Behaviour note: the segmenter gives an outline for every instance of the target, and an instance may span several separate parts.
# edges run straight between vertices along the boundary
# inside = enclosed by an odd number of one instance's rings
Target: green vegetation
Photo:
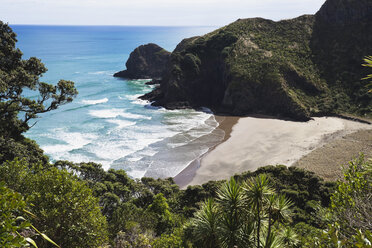
[[[23,211],[25,209],[26,205],[20,194],[13,191],[5,187],[4,183],[0,183],[0,214],[1,218],[0,235],[0,245],[5,248],[12,247],[20,247],[24,246],[28,243],[25,238],[18,233],[23,230],[28,228],[32,225],[22,217],[20,217],[20,214],[24,214]]]
[[[282,165],[263,167],[254,172],[247,172],[233,177],[228,181],[214,181],[180,190],[172,179],[156,179],[150,178],[132,179],[122,170],[112,170],[104,171],[101,165],[94,163],[75,163],[60,160],[52,165],[35,142],[23,137],[22,133],[30,128],[28,123],[40,113],[53,110],[62,104],[70,102],[77,93],[72,82],[60,81],[56,87],[38,81],[46,69],[37,58],[22,61],[22,54],[15,46],[15,35],[6,24],[0,22],[0,247],[26,247],[31,245],[46,248],[58,245],[64,248],[97,247],[160,247],[255,247],[259,248],[278,247],[371,247],[372,237],[371,230],[372,161],[360,157],[345,168],[344,180],[337,182],[325,182],[313,173],[293,167],[288,168]],[[232,79],[229,89],[232,101],[251,104],[250,95],[263,93],[255,86],[263,85],[277,93],[266,97],[278,96],[282,107],[287,105],[289,113],[304,117],[308,112],[319,113],[342,98],[350,88],[329,100],[341,83],[325,84],[323,66],[312,61],[320,58],[309,54],[313,45],[310,40],[314,18],[309,15],[276,23],[261,19],[241,20],[203,37],[191,39],[184,43],[185,48],[171,56],[174,66],[173,77],[192,79],[197,76],[215,77],[216,86],[211,90],[208,86],[199,92],[207,91],[215,101],[222,100],[220,80]],[[39,99],[33,100],[23,97],[22,92],[26,89],[39,90]],[[345,100],[351,105],[338,108],[351,110],[355,103],[369,103],[370,98],[365,95],[362,102],[357,95],[353,101]],[[223,71],[229,66],[229,72],[222,76],[216,71]],[[235,109],[238,113],[246,111],[236,104]],[[242,85],[249,85],[250,90],[242,90]],[[214,60],[218,60],[218,66],[214,67]],[[351,78],[344,83],[353,82]]]
[[[34,218],[38,217],[26,210],[26,204],[23,198],[20,194],[13,191],[6,187],[3,182],[0,182],[0,214],[1,218],[0,235],[0,243],[1,247],[6,248],[19,247],[23,247],[31,245],[37,248],[38,247],[34,239],[36,237],[41,237],[43,240],[56,247],[60,247],[46,235],[42,233],[37,229],[27,220],[19,214],[25,215],[25,214]]]
[[[295,247],[298,242],[296,235],[288,235],[288,228],[284,224],[290,220],[292,203],[283,195],[278,195],[272,187],[268,178],[264,173],[259,175],[246,181],[241,185],[237,184],[233,177],[224,184],[218,192],[216,202],[212,199],[207,200],[202,206],[201,210],[197,212],[191,224],[196,242],[196,247],[278,247],[282,246],[289,247]]]
[[[40,165],[31,167],[23,161],[13,160],[15,161],[3,163],[0,167],[0,177],[7,187],[23,195],[31,212],[37,216],[33,221],[34,226],[43,232],[62,247],[97,247],[103,244],[107,241],[107,226],[105,218],[102,214],[97,199],[93,197],[91,189],[83,182],[78,180],[68,172],[54,167],[49,168],[45,168]],[[48,244],[41,240],[37,240],[41,247],[48,247]]]
[[[372,67],[372,56],[368,56],[365,58],[364,59],[365,64],[363,64],[363,66],[368,67]],[[369,87],[369,93],[372,93],[372,82],[371,82],[366,86]],[[372,79],[372,74],[370,74],[368,75],[366,76],[368,77],[362,78],[366,80]]]

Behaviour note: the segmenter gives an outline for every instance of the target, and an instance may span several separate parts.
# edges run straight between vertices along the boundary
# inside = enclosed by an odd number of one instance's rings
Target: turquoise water
[[[111,77],[113,73],[125,68],[125,62],[133,48],[153,41],[171,52],[183,38],[204,34],[215,29],[211,27],[141,27],[99,26],[22,26],[11,26],[18,35],[18,46],[24,53],[24,59],[33,56],[40,58],[49,70],[41,80],[55,85],[61,79],[74,81],[79,93],[74,102],[63,106],[52,112],[41,115],[35,126],[27,132],[26,136],[37,141],[52,161],[61,160],[68,160],[76,162],[86,162],[90,161],[101,163],[105,168],[124,169],[133,177],[139,178],[143,176],[162,177],[175,176],[193,160],[205,152],[222,139],[224,134],[214,129],[219,125],[212,114],[190,110],[176,110],[172,111],[151,107],[148,102],[137,100],[138,96],[150,91],[152,86],[145,85],[146,80],[124,80]],[[27,92],[28,96],[35,98],[38,94]]]

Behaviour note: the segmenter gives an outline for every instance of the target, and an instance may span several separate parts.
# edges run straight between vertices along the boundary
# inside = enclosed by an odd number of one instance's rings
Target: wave
[[[46,145],[42,147],[45,152],[53,157],[54,160],[63,159],[63,155],[68,155],[68,153],[74,150],[80,149],[89,144],[94,140],[97,139],[97,135],[91,133],[69,132],[62,128],[58,128],[48,132],[50,134],[46,136],[48,137],[57,140],[63,144]]]
[[[141,96],[143,95],[141,94],[136,94],[132,95],[125,95],[124,98],[129,100],[136,100]],[[122,99],[123,99],[123,98],[119,98]]]
[[[95,110],[90,110],[89,113],[91,116],[101,118],[107,119],[108,118],[115,118],[120,116],[121,117],[132,119],[146,119],[150,120],[151,118],[151,117],[143,115],[130,113],[126,112],[122,109],[112,108],[114,109]]]
[[[104,99],[90,100],[82,100],[81,103],[84,104],[92,105],[104,103],[108,102],[108,98],[102,98]]]
[[[111,71],[96,71],[94,72],[88,72],[88,74],[93,75],[111,75],[115,72]]]
[[[131,126],[136,124],[136,122],[123,120],[115,119],[111,120],[108,120],[106,121],[117,125],[119,129],[125,128],[126,127]]]
[[[134,95],[130,95],[118,96],[118,99],[123,100],[130,100],[132,104],[140,105],[144,106],[149,105],[149,101],[140,99],[138,98],[144,94],[136,94]]]

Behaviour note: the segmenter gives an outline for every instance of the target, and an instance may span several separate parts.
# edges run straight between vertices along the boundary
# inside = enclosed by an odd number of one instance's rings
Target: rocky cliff
[[[115,77],[120,77],[132,79],[157,79],[161,77],[165,70],[169,61],[171,53],[162,48],[155,44],[151,43],[146,45],[142,45],[138,47],[130,54],[129,58],[126,63],[126,67],[127,69],[114,74]]]
[[[314,115],[345,113],[371,114],[372,108],[372,98],[364,88],[365,82],[360,80],[367,72],[361,66],[363,56],[372,54],[372,23],[371,12],[372,0],[328,0],[316,15],[306,15],[293,19],[276,22],[259,18],[238,20],[231,24],[201,37],[195,37],[182,41],[171,55],[167,69],[163,75],[161,87],[143,97],[168,108],[195,107],[207,106],[216,112],[236,115],[259,114],[267,114],[292,118],[298,120],[307,120]]]

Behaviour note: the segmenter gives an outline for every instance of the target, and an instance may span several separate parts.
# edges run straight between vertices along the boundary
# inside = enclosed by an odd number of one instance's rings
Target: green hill
[[[218,113],[238,115],[257,114],[266,114],[302,120],[306,120],[315,115],[323,115],[349,113],[361,115],[370,114],[372,109],[372,97],[363,86],[367,83],[361,80],[368,72],[361,65],[363,57],[372,54],[372,1],[328,0],[315,15],[306,15],[293,19],[276,22],[260,18],[240,19],[231,24],[200,37],[195,37],[182,41],[171,55],[171,61],[163,78],[161,88],[144,97],[150,100],[155,100],[154,104],[171,108],[207,106]]]

